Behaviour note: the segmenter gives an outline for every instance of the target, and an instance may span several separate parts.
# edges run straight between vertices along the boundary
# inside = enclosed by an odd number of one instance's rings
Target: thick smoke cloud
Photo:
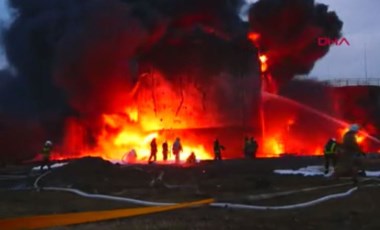
[[[269,71],[279,84],[283,83],[291,79],[298,74],[306,74],[310,72],[313,67],[315,62],[326,54],[329,50],[329,46],[319,46],[317,41],[319,37],[327,37],[334,39],[340,37],[343,24],[339,19],[335,12],[328,11],[328,6],[322,4],[318,4],[313,0],[260,0],[252,6],[249,13],[250,29],[252,33],[260,34],[258,41],[260,52],[268,56]]]
[[[36,104],[31,103],[30,99],[31,95],[27,82],[23,79],[14,77],[11,72],[4,70],[0,71],[0,145],[2,148],[2,152],[0,155],[0,165],[5,158],[15,160],[25,159],[25,157],[31,156],[29,151],[38,151],[40,142],[42,141],[43,133],[44,132],[38,117],[36,106]]]

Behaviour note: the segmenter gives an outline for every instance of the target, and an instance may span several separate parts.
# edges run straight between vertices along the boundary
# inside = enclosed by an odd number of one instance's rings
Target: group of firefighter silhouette
[[[258,149],[258,142],[252,137],[250,138],[246,137],[244,142],[244,146],[243,150],[245,158],[256,158],[256,154]],[[214,159],[216,161],[223,161],[222,152],[227,149],[221,144],[218,138],[216,138],[213,143],[213,147]],[[175,163],[178,164],[180,163],[180,156],[183,151],[181,141],[179,137],[177,137],[172,146],[172,153],[175,157]],[[157,161],[158,146],[156,138],[153,138],[150,144],[150,155],[147,163],[151,164]],[[167,141],[162,142],[162,154],[163,158],[162,158],[164,162],[168,160],[169,152],[169,146]],[[197,163],[196,153],[192,151],[187,158],[185,163],[192,164]],[[136,157],[135,151],[130,151],[128,159],[132,159]]]
[[[327,142],[324,147],[325,174],[328,174],[332,165],[334,170],[332,175],[335,177],[350,176],[355,184],[358,183],[358,176],[366,176],[365,169],[368,164],[380,162],[378,160],[368,158],[361,148],[357,140],[357,135],[361,129],[358,124],[353,124],[343,136],[342,140],[338,142],[336,138],[330,138]],[[245,158],[251,159],[255,159],[257,151],[259,147],[258,142],[252,137],[246,137],[244,141],[243,153]],[[41,166],[41,170],[42,172],[45,165],[50,170],[51,161],[50,158],[53,147],[52,141],[48,140],[45,143],[41,152],[43,159]],[[172,144],[171,152],[175,157],[175,164],[181,164],[181,154],[183,151],[181,140],[178,136]],[[221,144],[218,138],[216,138],[213,143],[214,161],[223,161],[222,151],[227,149]],[[158,147],[156,138],[153,138],[150,144],[150,155],[148,161],[149,165],[157,161]],[[162,149],[163,161],[167,161],[169,158],[169,146],[168,141],[165,140],[162,144]],[[185,161],[188,164],[194,164],[198,163],[196,156],[196,153],[192,152]],[[129,157],[137,156],[135,150],[128,153]]]

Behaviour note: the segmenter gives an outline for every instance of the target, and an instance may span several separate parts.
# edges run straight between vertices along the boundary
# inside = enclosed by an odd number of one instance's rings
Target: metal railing
[[[338,79],[334,79],[323,81],[324,83],[335,87],[355,86],[380,86],[380,78],[342,78]]]

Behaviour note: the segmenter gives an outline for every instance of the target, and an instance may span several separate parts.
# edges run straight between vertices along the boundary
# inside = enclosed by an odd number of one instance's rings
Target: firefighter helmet
[[[52,141],[48,140],[45,142],[45,146],[52,146],[53,145]]]
[[[360,126],[358,124],[354,124],[350,126],[349,130],[354,132],[358,132],[360,128]]]

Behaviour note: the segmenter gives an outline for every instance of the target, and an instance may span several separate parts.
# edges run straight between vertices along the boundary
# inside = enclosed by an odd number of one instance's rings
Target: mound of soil
[[[142,170],[137,169],[134,167],[123,167],[118,164],[115,165],[100,158],[87,157],[73,161],[62,167],[53,170],[50,174],[45,177],[41,183],[42,186],[74,187],[86,191],[92,192],[95,190],[100,191],[113,191],[131,187],[135,187],[148,186],[152,176],[148,173]]]

